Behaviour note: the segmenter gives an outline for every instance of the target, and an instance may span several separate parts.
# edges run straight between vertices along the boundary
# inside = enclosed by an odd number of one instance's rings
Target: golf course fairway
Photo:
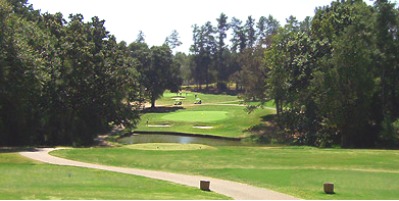
[[[168,114],[163,116],[162,119],[165,120],[175,121],[188,122],[200,122],[204,123],[213,122],[219,121],[228,118],[228,112],[226,111],[180,111],[182,112],[177,112]]]

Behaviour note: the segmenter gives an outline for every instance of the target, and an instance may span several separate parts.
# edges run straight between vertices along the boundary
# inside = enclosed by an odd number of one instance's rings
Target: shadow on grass
[[[29,147],[0,147],[0,153],[9,153],[26,152],[34,152],[39,151],[35,148]]]
[[[159,107],[151,108],[147,108],[142,111],[144,113],[165,113],[174,112],[180,110],[184,110],[185,108],[178,106],[180,107]]]
[[[261,117],[263,122],[268,122],[273,121],[273,123],[276,119],[277,115],[275,114],[269,114]]]

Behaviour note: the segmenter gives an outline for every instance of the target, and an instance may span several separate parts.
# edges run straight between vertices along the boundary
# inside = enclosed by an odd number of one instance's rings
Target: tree
[[[193,78],[192,74],[191,73],[190,65],[191,59],[190,55],[186,55],[186,54],[181,52],[177,52],[174,57],[174,62],[178,64],[180,67],[179,69],[183,82],[184,85],[188,85],[193,82],[191,82]]]
[[[215,58],[217,45],[216,41],[214,36],[215,30],[211,23],[209,21],[204,25],[200,27],[196,25],[193,26],[194,30],[193,31],[193,35],[194,45],[192,45],[191,50],[193,52],[194,66],[193,73],[200,89],[201,89],[201,85],[205,82],[207,90],[211,79],[211,74],[210,72],[213,66]]]
[[[230,25],[232,29],[232,36],[231,43],[232,41],[231,50],[233,52],[242,52],[247,46],[247,39],[245,29],[243,25],[242,27],[242,21],[234,17],[233,17],[231,22]]]
[[[245,25],[245,28],[244,28],[247,40],[247,44],[246,47],[248,48],[253,48],[256,42],[256,32],[254,27],[255,25],[255,19],[252,18],[252,16],[248,16],[248,18]]]
[[[398,134],[391,126],[399,117],[399,89],[398,91],[399,83],[399,69],[398,54],[399,40],[398,38],[399,34],[398,30],[399,22],[398,16],[399,12],[394,6],[396,5],[385,0],[379,0],[374,3],[377,11],[375,27],[376,33],[376,44],[377,48],[376,65],[381,70],[379,73],[380,81],[379,85],[380,91],[378,95],[380,100],[378,102],[380,106],[380,111],[375,115],[379,117],[378,122],[381,122],[382,130],[379,135],[379,145],[393,147],[399,144]]]
[[[263,16],[261,16],[256,26],[257,28],[256,36],[257,38],[257,45],[260,46],[265,45],[265,47],[267,47],[271,45],[271,37],[276,34],[280,26],[279,22],[270,15],[267,18]]]
[[[265,80],[267,77],[267,70],[264,66],[263,61],[264,53],[264,49],[260,47],[254,48],[249,48],[245,50],[240,54],[239,58],[239,62],[241,66],[242,70],[242,84],[244,88],[244,100],[249,102],[254,101],[260,101],[262,105],[269,100],[266,96],[265,92],[266,90]]]
[[[305,20],[299,23],[300,25],[300,30],[303,32],[310,34],[311,30],[311,21],[312,21],[311,17],[308,16],[304,19]]]
[[[155,101],[162,96],[165,90],[168,89],[172,90],[173,92],[177,92],[178,88],[181,84],[181,80],[178,75],[178,69],[173,60],[173,56],[169,47],[165,45],[159,47],[155,46],[151,48],[151,63],[150,68],[146,73],[149,82],[147,88],[147,92],[149,96],[151,103],[151,107],[155,109]]]
[[[227,36],[227,31],[229,30],[230,26],[227,21],[228,17],[223,13],[222,12],[219,18],[217,18],[218,25],[217,26],[217,34],[218,32],[217,41],[218,39],[217,46],[217,59],[216,57],[217,63],[217,68],[216,66],[217,74],[217,80],[219,84],[218,85],[219,89],[226,89],[226,82],[230,74],[227,70],[226,60],[225,56],[227,49],[224,40]]]
[[[37,40],[41,40],[40,31],[33,22],[25,19],[19,19],[20,14],[15,11],[24,9],[24,2],[11,2],[17,5],[12,4],[8,1],[0,0],[0,27],[1,31],[0,36],[0,145],[16,146],[28,144],[34,142],[37,137],[37,132],[30,135],[32,130],[36,130],[36,126],[39,122],[40,108],[39,110],[40,93],[42,89],[41,83],[46,81],[46,77],[41,66],[41,62],[33,47],[28,43]],[[28,33],[32,33],[31,38],[26,37]]]
[[[178,63],[174,62],[172,52],[169,46],[165,44],[161,46],[155,46],[148,48],[147,44],[135,42],[129,45],[130,54],[131,58],[137,60],[137,69],[139,76],[140,94],[142,94],[142,97],[149,100],[151,104],[151,108],[155,108],[155,101],[162,96],[164,91],[167,89],[174,91],[178,90],[181,84],[182,80],[180,76],[179,66]]]
[[[172,50],[173,49],[183,44],[179,40],[179,35],[177,31],[175,30],[174,29],[170,36],[168,36],[165,40],[165,44],[169,46]]]
[[[192,26],[193,30],[193,45],[189,48],[192,53],[192,62],[191,73],[194,80],[197,85],[197,88],[201,89],[204,79],[203,71],[201,69],[201,56],[202,52],[201,50],[203,45],[202,38],[202,34],[200,28],[197,24],[196,24]]]
[[[140,30],[138,34],[135,42],[138,43],[145,43],[145,36],[142,30]]]

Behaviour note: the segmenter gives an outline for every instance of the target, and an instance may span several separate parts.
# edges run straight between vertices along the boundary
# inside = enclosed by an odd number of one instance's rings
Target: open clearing
[[[158,180],[151,179],[140,176],[123,174],[107,171],[76,167],[47,164],[26,158],[15,152],[0,152],[0,200],[100,200],[164,200],[168,199],[175,200],[187,200],[192,199],[197,200],[220,199],[224,200],[229,198],[225,196],[211,192],[201,191],[195,188]]]
[[[48,155],[48,152],[55,149],[41,149],[35,152],[21,152],[21,155],[40,161],[53,164],[70,166],[83,167],[116,172],[143,176],[155,179],[163,180],[180,184],[192,187],[198,187],[201,180],[211,181],[211,191],[231,197],[235,199],[244,200],[291,200],[296,198],[291,196],[269,190],[240,183],[207,177],[201,176],[194,176],[164,172],[139,169],[100,165],[81,162],[64,159]]]
[[[329,200],[336,199],[346,200],[357,199],[366,200],[375,199],[380,200],[399,199],[399,159],[397,150],[356,150],[334,149],[320,149],[309,147],[243,147],[215,146],[217,149],[175,150],[166,151],[129,149],[129,147],[61,150],[52,152],[54,155],[80,161],[91,162],[115,166],[155,170],[194,175],[201,175],[244,183],[288,194],[303,199]],[[329,181],[336,185],[336,194],[328,195],[323,192],[322,184]]]
[[[177,121],[186,122],[213,122],[222,120],[227,118],[228,111],[180,111],[178,112],[172,113],[162,116],[162,119],[165,120]]]

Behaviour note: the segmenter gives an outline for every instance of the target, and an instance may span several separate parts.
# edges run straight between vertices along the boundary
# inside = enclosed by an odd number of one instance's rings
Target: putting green
[[[204,123],[209,122],[213,122],[225,119],[228,117],[228,112],[224,111],[182,111],[184,112],[179,112],[167,114],[162,117],[163,120],[177,121],[184,122],[200,122]]]

